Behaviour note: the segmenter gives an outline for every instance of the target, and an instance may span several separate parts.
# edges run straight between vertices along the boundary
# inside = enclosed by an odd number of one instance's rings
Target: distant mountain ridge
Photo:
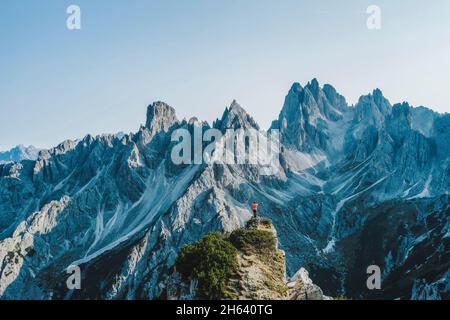
[[[19,145],[7,151],[0,151],[0,163],[11,162],[19,162],[23,160],[36,160],[38,156],[40,149],[33,146],[30,146],[26,147],[23,145]]]
[[[450,207],[450,169],[449,162],[450,115],[436,113],[426,108],[414,108],[406,103],[391,105],[379,89],[360,98],[356,106],[349,106],[331,85],[320,86],[316,78],[304,86],[295,83],[289,91],[279,115],[270,128],[279,130],[282,144],[277,175],[261,176],[259,164],[227,164],[175,165],[171,160],[171,134],[177,129],[211,128],[207,122],[178,120],[174,108],[160,101],[148,106],[146,123],[135,134],[88,136],[76,142],[68,140],[51,149],[41,151],[37,160],[0,164],[0,297],[4,299],[151,299],[160,296],[179,251],[184,244],[195,242],[211,231],[230,231],[243,226],[251,218],[250,205],[253,200],[259,202],[262,215],[271,219],[276,229],[280,248],[285,252],[287,277],[292,277],[302,266],[327,296],[346,296],[351,298],[418,299],[449,299],[450,283]],[[228,128],[259,128],[258,124],[235,100],[211,126],[224,132]],[[82,290],[71,291],[66,288],[66,268],[73,263],[82,269]],[[366,287],[367,267],[376,264],[382,271],[382,290],[372,291]]]

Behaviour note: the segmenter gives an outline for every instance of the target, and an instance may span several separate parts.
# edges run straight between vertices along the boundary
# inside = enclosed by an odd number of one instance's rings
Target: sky
[[[392,103],[406,101],[415,106],[423,105],[440,112],[450,112],[450,0],[405,0],[401,1],[379,0],[310,1],[294,0],[136,0],[2,0],[0,4],[0,150],[6,150],[18,144],[33,145],[44,148],[55,146],[64,140],[81,138],[87,134],[134,132],[145,122],[146,107],[153,101],[163,100],[175,108],[180,119],[194,116],[210,122],[221,116],[226,106],[235,98],[264,129],[277,117],[287,93],[293,82],[304,84],[316,77],[321,84],[330,83],[353,104],[361,96],[379,87]],[[81,8],[81,30],[70,30],[66,28],[67,8],[72,3]],[[367,29],[367,7],[373,4],[381,8],[381,30]]]

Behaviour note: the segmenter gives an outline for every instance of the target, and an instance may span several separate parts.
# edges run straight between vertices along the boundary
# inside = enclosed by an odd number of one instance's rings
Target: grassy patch
[[[221,235],[217,233],[211,233],[192,245],[185,245],[182,249],[176,261],[175,265],[177,269],[185,279],[194,278],[198,280],[198,288],[197,293],[201,298],[218,299],[229,298],[229,294],[226,289],[228,281],[237,271],[237,250],[231,243],[223,239]]]
[[[272,232],[263,230],[253,229],[237,229],[231,233],[229,237],[229,241],[238,249],[248,254],[259,254],[265,256],[273,254],[276,250],[276,240]]]

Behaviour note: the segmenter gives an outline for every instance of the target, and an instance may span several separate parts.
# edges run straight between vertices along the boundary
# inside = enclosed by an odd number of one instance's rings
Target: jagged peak
[[[283,142],[294,146],[303,150],[312,150],[319,146],[321,149],[325,148],[326,140],[325,134],[316,129],[321,123],[334,122],[342,119],[343,113],[347,111],[348,106],[344,97],[337,93],[335,89],[330,85],[326,85],[321,89],[318,79],[314,78],[306,84],[304,88],[297,82],[294,83],[286,96],[283,107],[279,115],[278,120],[272,122],[270,129],[280,129]]]
[[[288,94],[296,94],[303,93],[305,90],[314,95],[315,99],[320,89],[321,91],[320,85],[317,79],[313,78],[312,80],[308,81],[304,88],[299,82],[294,82],[291,87]]]
[[[315,102],[320,103],[321,98],[325,98],[330,103],[332,107],[341,111],[347,109],[348,107],[345,97],[338,93],[336,89],[330,84],[324,84],[322,88],[317,78],[314,78],[308,82],[304,88],[298,82],[294,82],[291,87],[287,96],[287,97],[295,95],[298,98],[299,102],[304,102],[305,99],[309,99],[313,98]]]
[[[237,129],[241,128],[245,129],[252,128],[259,130],[259,126],[256,122],[237,101],[233,100],[229,107],[226,107],[223,114],[221,119],[214,122],[213,127],[217,128],[221,130],[232,129]]]
[[[384,95],[381,89],[377,88],[375,88],[372,92],[368,94],[368,98],[369,97],[378,105],[384,104],[388,103],[391,108],[391,105],[387,98]]]
[[[147,112],[146,127],[155,133],[162,130],[167,131],[173,123],[178,121],[176,115],[175,109],[167,104],[161,101],[157,101],[147,107]]]
[[[230,105],[228,109],[229,112],[244,113],[246,114],[247,113],[243,107],[234,99]]]
[[[376,117],[378,122],[382,120],[385,116],[389,114],[392,108],[390,103],[384,96],[381,90],[377,88],[372,91],[373,92],[368,94],[360,97],[355,107],[357,114],[357,121],[361,120],[365,118],[371,118]]]
[[[291,87],[289,91],[289,93],[298,93],[303,91],[303,88],[299,82],[294,82]]]
[[[344,97],[337,93],[335,88],[328,84],[321,87],[319,82],[315,77],[305,85],[304,89],[297,81],[293,84],[287,96],[281,113],[298,113],[298,116],[303,116],[302,110],[306,109],[309,115],[313,114],[319,117],[321,113],[326,118],[330,118],[334,120],[339,117],[341,112],[348,107]]]
[[[409,103],[405,101],[401,102],[403,103],[397,103],[393,105],[393,109],[406,110],[408,110],[409,111],[411,107]]]
[[[375,97],[383,97],[383,94],[381,89],[377,88],[376,88],[372,91],[372,95]]]
[[[64,154],[72,150],[77,146],[78,142],[73,140],[68,139],[62,142],[55,147],[54,147],[50,149],[43,149],[39,151],[37,158],[37,160],[42,160],[47,159],[54,155],[59,155]],[[85,140],[88,136],[91,137],[89,134],[85,137]]]
[[[411,120],[411,107],[408,102],[401,102],[403,103],[398,103],[393,106],[391,116],[394,118],[401,118]]]
[[[318,78],[313,78],[312,80],[308,82],[309,85],[313,87],[319,87],[319,83],[317,79]]]
[[[315,78],[312,79],[312,80],[308,82],[305,88],[305,89],[309,90],[312,95],[314,96],[315,100],[317,100],[319,96],[321,89],[318,80]]]
[[[359,101],[365,100],[367,99],[376,100],[385,99],[385,98],[381,89],[377,88],[375,89],[373,89],[372,92],[370,92],[366,94],[360,96]]]
[[[337,91],[332,85],[328,84],[324,84],[323,88],[322,89],[325,95],[325,96],[330,103],[341,112],[345,112],[349,107],[345,97],[337,92]]]

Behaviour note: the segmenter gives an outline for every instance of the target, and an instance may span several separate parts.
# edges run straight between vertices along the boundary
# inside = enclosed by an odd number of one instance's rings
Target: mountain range
[[[1,152],[0,150],[0,165],[1,163],[12,162],[19,162],[23,160],[36,160],[38,156],[40,149],[36,148],[37,147],[31,146],[26,147],[23,145],[19,145],[7,151]]]
[[[87,136],[77,141],[68,140],[49,150],[42,150],[36,159],[0,164],[0,298],[8,299],[157,299],[166,288],[169,272],[182,246],[196,241],[212,231],[231,231],[243,226],[251,218],[250,205],[254,200],[260,203],[260,215],[270,218],[277,232],[279,248],[285,252],[287,277],[291,277],[301,268],[307,270],[312,280],[329,296],[345,296],[354,299],[450,299],[450,165],[450,114],[440,114],[423,107],[412,107],[407,102],[391,105],[378,88],[351,106],[330,84],[321,85],[314,79],[304,86],[296,82],[290,89],[277,119],[273,121],[269,130],[279,130],[281,143],[278,168],[276,175],[262,175],[259,165],[213,163],[176,165],[171,161],[172,133],[178,129],[195,130],[213,128],[222,131],[239,128],[261,130],[255,120],[235,100],[212,125],[195,119],[178,120],[174,108],[160,101],[148,106],[145,126],[131,134]],[[79,265],[82,275],[82,290],[67,290],[67,268],[71,265]],[[367,269],[371,264],[379,266],[382,273],[381,290],[369,290],[366,285]]]

